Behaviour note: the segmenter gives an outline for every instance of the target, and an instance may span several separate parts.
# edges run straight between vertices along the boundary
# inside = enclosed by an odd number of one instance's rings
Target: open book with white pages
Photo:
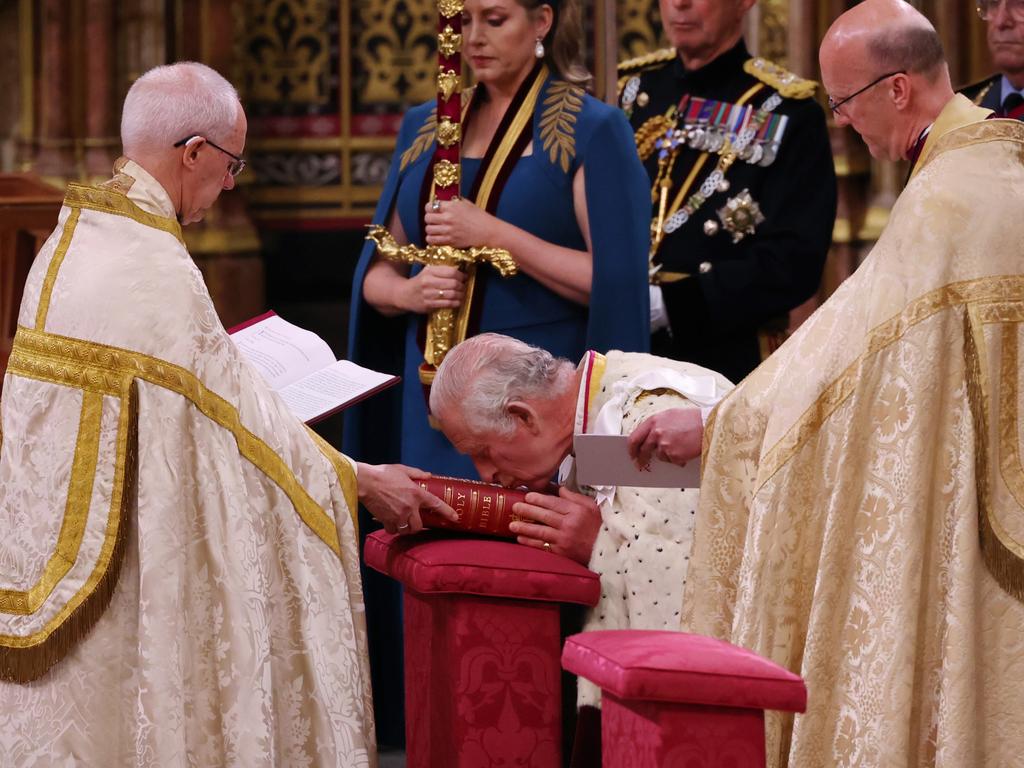
[[[327,343],[316,334],[286,321],[271,310],[228,331],[243,354],[300,419],[308,424],[317,422],[398,383],[401,377],[374,371],[345,360],[337,360]]]

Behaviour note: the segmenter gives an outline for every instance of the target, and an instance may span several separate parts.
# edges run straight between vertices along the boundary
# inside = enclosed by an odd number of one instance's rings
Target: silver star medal
[[[744,189],[737,195],[729,199],[723,207],[716,211],[724,229],[731,233],[735,245],[747,235],[754,234],[757,225],[763,223],[765,218],[758,204],[752,197],[748,189]]]

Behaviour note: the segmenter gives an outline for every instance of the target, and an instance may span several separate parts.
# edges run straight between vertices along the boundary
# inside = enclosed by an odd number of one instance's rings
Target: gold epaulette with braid
[[[815,81],[803,79],[786,69],[764,58],[757,57],[747,60],[744,64],[744,71],[776,90],[783,98],[804,99],[813,97],[818,85]]]
[[[620,62],[617,66],[617,72],[619,76],[617,90],[620,98],[624,87],[629,78],[654,66],[668,62],[676,57],[676,48],[669,47],[657,50]]]

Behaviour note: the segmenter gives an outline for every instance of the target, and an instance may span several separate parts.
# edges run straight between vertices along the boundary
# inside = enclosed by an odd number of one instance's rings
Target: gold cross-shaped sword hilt
[[[412,264],[416,263],[426,265],[462,267],[488,261],[504,278],[516,274],[518,267],[508,250],[483,246],[462,249],[449,245],[429,245],[424,248],[419,248],[413,245],[399,245],[385,227],[378,225],[371,225],[366,236],[375,243],[381,256],[389,260]],[[465,323],[457,323],[456,310],[451,308],[433,310],[429,316],[427,331],[427,341],[423,356],[427,365],[435,367],[440,365],[450,348],[461,340],[458,331]],[[466,305],[457,310],[464,315],[468,309]]]

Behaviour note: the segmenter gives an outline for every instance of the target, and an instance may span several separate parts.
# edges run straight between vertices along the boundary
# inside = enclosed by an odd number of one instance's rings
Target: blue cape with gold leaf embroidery
[[[649,344],[647,255],[649,239],[649,191],[645,172],[636,155],[631,129],[620,113],[558,80],[549,79],[536,103],[532,153],[520,159],[506,182],[496,215],[552,243],[579,249],[586,249],[572,206],[572,178],[581,165],[585,170],[587,207],[594,263],[590,310],[561,298],[525,274],[504,280],[478,268],[478,284],[486,291],[476,332],[493,331],[511,335],[576,362],[586,349],[646,351]],[[348,356],[363,365],[403,375],[403,385],[346,412],[344,442],[347,456],[374,463],[400,460],[442,474],[475,477],[476,473],[467,458],[457,454],[442,434],[428,426],[425,397],[416,372],[423,355],[417,342],[420,316],[385,318],[362,299],[363,279],[375,253],[372,244],[366,244],[354,278]],[[383,743],[400,743],[403,737],[400,590],[394,582],[363,570],[379,740]],[[403,121],[390,170],[373,222],[387,225],[393,210],[397,210],[410,241],[422,246],[420,196],[434,146],[433,103],[411,109]],[[462,191],[468,193],[481,161],[462,160]],[[374,523],[363,513],[361,532],[370,530]]]
[[[587,349],[645,351],[649,344],[647,256],[649,232],[649,192],[645,174],[638,160],[628,124],[618,112],[560,80],[549,77],[536,104],[532,151],[517,162],[502,192],[497,216],[547,241],[570,248],[587,250],[573,210],[572,180],[580,166],[583,170],[594,265],[590,309],[562,298],[525,274],[502,280],[485,268],[478,269],[478,287],[484,283],[484,302],[475,332],[498,332],[524,340],[574,361]],[[455,453],[442,435],[428,426],[423,392],[415,373],[422,356],[417,341],[421,317],[383,318],[362,297],[362,281],[375,253],[370,243],[363,250],[354,279],[348,357],[361,364],[403,375],[402,403],[380,397],[346,414],[346,453],[364,461],[398,460],[440,473],[476,476],[469,461]],[[410,241],[421,246],[421,189],[433,149],[434,113],[430,102],[410,110],[402,124],[390,172],[373,221],[385,224],[396,209]],[[480,160],[464,158],[461,187],[466,195],[480,166]]]

